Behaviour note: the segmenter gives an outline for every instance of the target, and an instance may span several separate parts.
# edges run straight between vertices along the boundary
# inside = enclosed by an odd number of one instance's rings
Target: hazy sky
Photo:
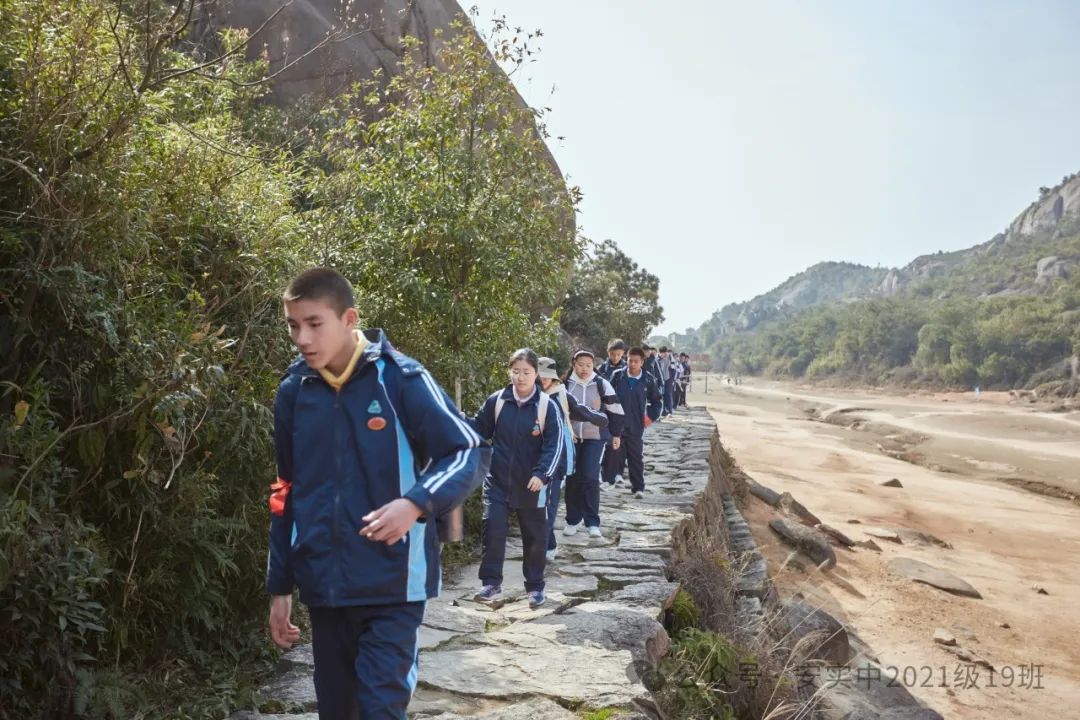
[[[1039,185],[1053,185],[1080,168],[1080,2],[1037,0],[946,2],[715,0],[484,0],[476,4],[482,29],[494,13],[505,14],[511,23],[544,31],[539,59],[514,79],[529,104],[551,106],[551,148],[565,174],[586,193],[578,221],[583,234],[597,240],[610,238],[660,279],[665,332],[697,326],[727,302],[746,300],[820,260],[841,260],[896,267],[923,253],[966,247],[991,238],[1036,197]]]

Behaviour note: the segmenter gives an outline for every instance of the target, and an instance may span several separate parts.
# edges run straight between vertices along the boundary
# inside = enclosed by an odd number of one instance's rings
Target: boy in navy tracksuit
[[[626,343],[620,339],[612,339],[608,344],[607,349],[608,357],[596,370],[596,374],[610,382],[611,375],[617,370],[626,366],[625,354],[627,349]]]
[[[639,498],[643,497],[644,489],[643,435],[646,427],[659,418],[662,408],[662,397],[654,377],[644,370],[645,354],[641,348],[633,348],[628,353],[627,368],[615,372],[611,384],[615,391],[624,414],[621,442],[619,452],[624,453],[628,466],[632,492]]]
[[[677,360],[666,346],[661,346],[657,365],[659,373],[658,379],[663,396],[664,407],[663,416],[672,414],[674,407],[674,385],[675,377],[674,366]]]
[[[660,359],[657,354],[657,349],[646,344],[642,347],[646,355],[643,367],[644,371],[652,376],[661,394],[661,404],[663,404],[664,380],[664,374],[660,366]],[[661,409],[661,418],[663,415],[663,406]]]
[[[618,435],[612,434],[607,438],[602,458],[602,468],[601,477],[604,481],[602,488],[607,489],[621,484],[624,463],[624,455],[619,452],[618,443],[615,439]],[[626,368],[626,361],[625,357],[627,346],[623,340],[617,338],[609,341],[607,348],[608,357],[596,370],[596,374],[610,383],[612,377],[615,371]]]
[[[515,352],[509,363],[511,384],[490,396],[470,423],[480,436],[491,441],[493,450],[489,475],[483,484],[482,559],[479,574],[482,586],[475,599],[486,601],[495,599],[502,594],[503,567],[510,511],[516,514],[522,534],[523,548],[523,571],[530,607],[535,608],[545,603],[544,580],[548,534],[548,492],[550,483],[565,470],[565,442],[563,413],[557,402],[543,392],[538,382],[539,367],[538,358],[532,350],[526,348]]]
[[[477,467],[480,439],[459,415],[451,401],[419,363],[395,351],[380,330],[356,331],[357,316],[350,284],[337,271],[317,267],[296,277],[283,297],[291,338],[303,355],[291,365],[278,390],[274,409],[277,482],[272,486],[267,589],[272,598],[269,622],[272,638],[282,648],[299,640],[299,629],[290,622],[293,589],[299,587],[300,600],[309,607],[313,637],[314,677],[320,720],[403,720],[417,680],[417,635],[427,599],[437,596],[440,586],[439,544],[435,519],[465,500]]]

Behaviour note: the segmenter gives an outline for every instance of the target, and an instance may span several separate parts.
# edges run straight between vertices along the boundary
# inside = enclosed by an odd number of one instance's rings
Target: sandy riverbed
[[[699,380],[690,402],[710,407],[725,445],[749,476],[779,492],[789,491],[824,522],[861,541],[866,527],[909,528],[931,534],[952,545],[952,549],[877,541],[882,551],[837,549],[838,567],[830,573],[782,566],[791,553],[766,526],[775,511],[754,498],[747,514],[783,595],[802,592],[852,627],[898,675],[913,679],[911,691],[948,718],[1080,717],[1080,612],[1080,504],[1067,498],[1080,495],[1080,413],[1051,413],[1008,404],[1006,396],[984,393],[977,403],[971,395],[898,396],[881,393],[800,387],[750,380],[735,388],[711,379],[709,395]],[[893,557],[912,557],[947,570],[970,582],[984,596],[981,600],[959,597],[888,574],[884,564]],[[975,688],[963,662],[932,642],[936,627],[951,630],[958,643],[990,661],[998,670],[990,688],[990,672],[980,667]],[[1021,686],[1021,672],[1041,671],[1041,690]],[[904,488],[883,488],[880,483],[898,477]],[[1047,595],[1035,593],[1034,583],[1046,588]]]

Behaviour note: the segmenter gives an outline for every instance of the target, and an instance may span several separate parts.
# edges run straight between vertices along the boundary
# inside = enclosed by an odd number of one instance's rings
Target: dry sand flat
[[[838,567],[825,574],[792,553],[766,526],[776,511],[752,497],[746,514],[783,594],[802,592],[852,626],[880,657],[915,694],[948,718],[1080,717],[1080,504],[1026,491],[1001,480],[1028,481],[1069,492],[1080,492],[1080,418],[1005,405],[1001,396],[984,394],[979,402],[959,396],[896,397],[883,394],[803,388],[753,381],[735,388],[710,380],[711,394],[692,393],[692,401],[709,405],[725,445],[749,476],[778,492],[789,491],[824,522],[861,542],[869,528],[907,528],[931,534],[953,547],[874,539],[882,551],[837,549]],[[961,597],[890,574],[885,566],[893,558],[913,558],[955,574],[977,588],[983,599]],[[933,641],[936,628],[949,629],[960,646],[988,660],[997,672],[972,666]],[[1041,671],[1041,689],[1020,686],[1029,685],[1032,666]],[[897,477],[903,488],[880,486]],[[1044,587],[1048,594],[1037,594],[1034,584]]]

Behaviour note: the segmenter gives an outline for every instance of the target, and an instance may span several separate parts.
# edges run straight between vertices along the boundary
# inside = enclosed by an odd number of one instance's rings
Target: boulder
[[[943,628],[937,628],[934,632],[933,637],[933,641],[937,644],[948,646],[954,646],[958,643],[955,637],[951,632]]]
[[[789,493],[785,492],[780,497],[780,508],[789,515],[795,516],[804,524],[812,528],[820,524],[820,520],[804,506],[800,503]]]
[[[927,546],[935,546],[947,549],[952,549],[953,545],[931,534],[920,531],[907,528],[896,528],[895,532],[901,539],[904,544]]]
[[[814,633],[815,637],[808,639],[809,649],[807,657],[826,661],[835,666],[845,665],[852,655],[847,632],[842,624],[824,610],[815,607],[800,597],[784,602],[777,618],[779,634],[782,639],[780,644],[792,649],[802,640]]]
[[[1049,256],[1041,259],[1037,262],[1036,269],[1036,283],[1041,285],[1049,283],[1057,279],[1066,279],[1069,275],[1067,261],[1056,256]]]
[[[752,480],[748,480],[747,484],[750,493],[762,500],[771,506],[778,507],[782,496],[771,489]]]
[[[841,545],[849,548],[855,546],[855,541],[840,531],[828,525],[822,524],[818,524],[817,529],[824,533]]]
[[[897,532],[883,528],[871,527],[867,527],[862,531],[866,534],[876,538],[899,544],[902,544],[902,540]]]
[[[887,708],[880,711],[875,711],[862,709],[853,711],[843,716],[843,720],[943,720],[943,716],[930,708],[920,707],[901,707],[897,708]]]
[[[944,570],[911,558],[899,557],[889,561],[887,567],[890,572],[917,582],[927,584],[953,594],[980,599],[982,595],[972,586],[960,578]]]
[[[827,711],[822,713],[822,718],[840,718],[847,720],[944,720],[940,714],[922,705],[902,683],[894,681],[892,672],[878,664],[863,659],[845,673],[852,680],[836,682],[837,675],[835,670],[824,674],[818,681],[821,690],[820,705]]]
[[[866,540],[858,541],[854,544],[858,547],[861,547],[867,549],[877,552],[882,552],[881,547],[876,544],[873,540],[868,539]]]
[[[893,478],[880,484],[884,487],[897,488],[904,488],[900,480],[896,478]]]
[[[816,563],[823,570],[831,569],[836,563],[836,556],[825,534],[813,528],[777,518],[769,522],[769,527],[784,540],[799,550]]]

